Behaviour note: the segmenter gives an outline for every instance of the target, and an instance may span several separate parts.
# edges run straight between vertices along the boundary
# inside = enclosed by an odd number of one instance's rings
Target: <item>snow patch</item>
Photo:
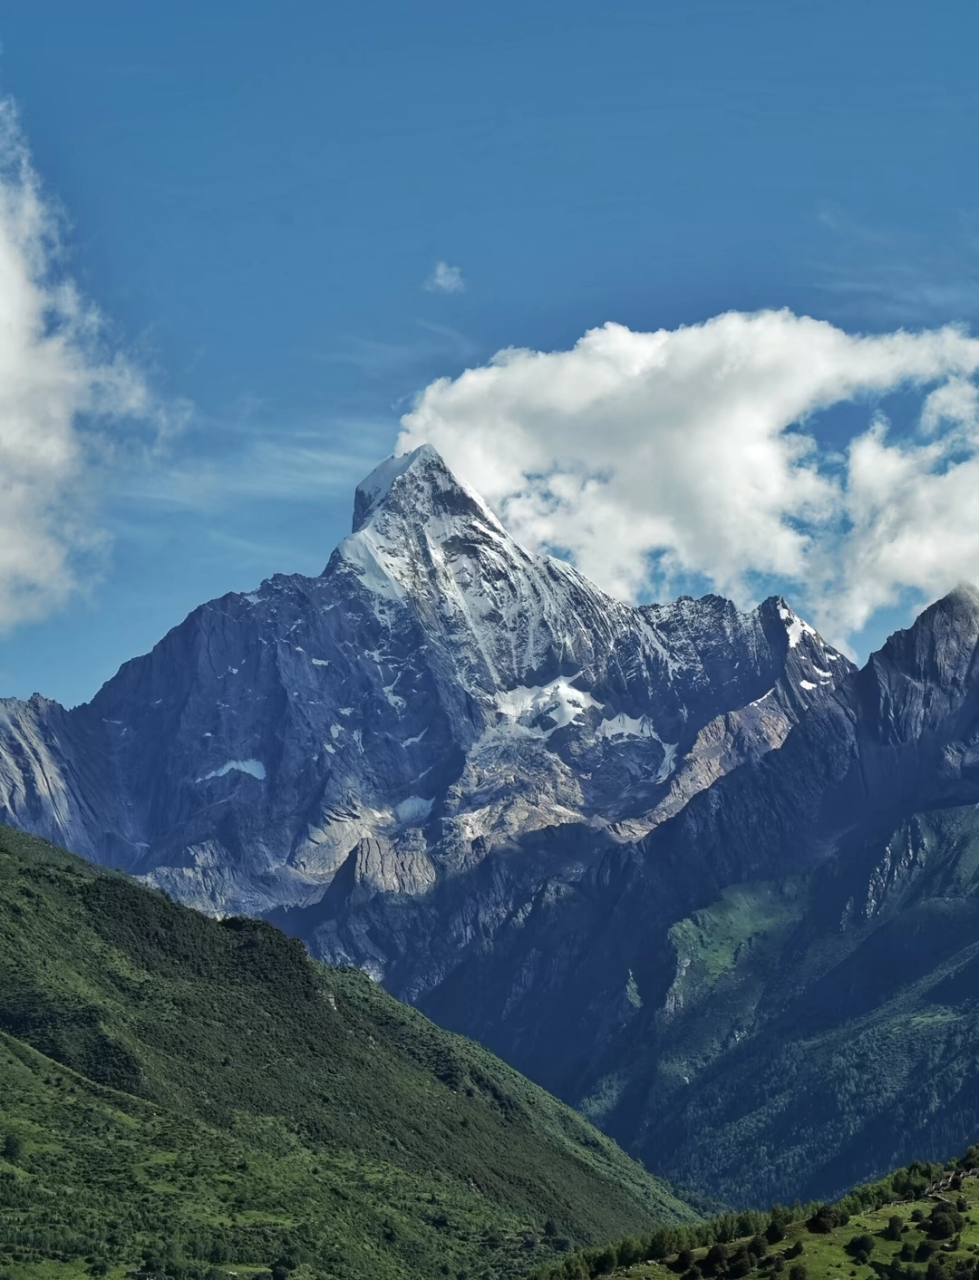
[[[808,623],[797,617],[783,601],[778,606],[779,617],[785,622],[790,648],[795,648],[805,634],[817,637],[817,632]]]
[[[659,738],[647,716],[643,716],[638,718],[630,717],[623,713],[602,721],[598,728],[596,736],[610,740],[615,740],[623,738],[651,738],[659,742]]]
[[[406,747],[408,746],[415,745],[420,742],[427,732],[427,725],[418,735],[404,739],[402,745]]]
[[[196,781],[200,782],[222,777],[233,771],[245,773],[259,780],[266,780],[266,771],[264,766],[260,761],[253,759],[244,760],[229,760],[218,769],[212,771]]]
[[[660,783],[665,782],[674,770],[676,766],[676,756],[678,743],[661,743],[664,750],[664,758],[656,777],[656,781]]]
[[[620,713],[614,717],[602,721],[598,728],[596,736],[612,742],[620,742],[627,739],[652,740],[660,743],[663,749],[664,757],[656,776],[656,782],[664,782],[674,770],[676,761],[677,743],[663,743],[649,718],[645,716],[637,718]]]
[[[799,681],[801,688],[808,690],[813,690],[817,689],[817,685],[804,679]]]
[[[824,670],[813,664],[813,671],[822,678],[831,679],[832,675],[830,671]]]
[[[420,824],[428,818],[434,803],[434,798],[426,799],[416,795],[408,797],[395,807],[395,815],[400,823],[414,825]]]
[[[584,712],[591,708],[601,709],[601,704],[589,694],[573,687],[567,678],[561,677],[544,686],[527,687],[523,686],[497,694],[494,700],[497,711],[505,719],[529,735],[546,739],[557,729],[575,723]],[[554,723],[546,729],[541,728],[536,722],[549,717]]]
[[[313,666],[326,667],[330,665],[329,661],[327,660],[316,658],[312,658],[311,662]]]
[[[401,601],[405,594],[404,590],[387,571],[384,565],[386,547],[381,539],[373,537],[370,531],[365,529],[344,539],[340,544],[339,551],[358,577],[363,586],[375,596],[394,601]]]
[[[393,692],[395,684],[383,687],[383,691],[389,704],[397,710],[403,710],[406,705],[405,700],[401,697]]]

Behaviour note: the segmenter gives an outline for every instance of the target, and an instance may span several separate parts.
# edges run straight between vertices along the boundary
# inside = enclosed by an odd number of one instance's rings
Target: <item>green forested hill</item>
[[[631,1280],[974,1280],[979,1273],[979,1147],[972,1146],[963,1157],[944,1165],[916,1161],[876,1182],[853,1189],[835,1204],[776,1206],[770,1212],[746,1211],[687,1226],[659,1228],[648,1237],[628,1237],[607,1245],[575,1252],[536,1268],[528,1280],[589,1280],[601,1276],[629,1276]]]
[[[577,1244],[695,1217],[694,1212],[581,1118],[473,1043],[442,1031],[352,970],[329,970],[310,961],[301,945],[264,923],[240,919],[210,921],[119,875],[100,870],[33,838],[0,826],[0,1276],[25,1277],[70,1274],[119,1275],[132,1266],[190,1279],[213,1270],[244,1275],[278,1264],[278,1275],[371,1278],[493,1277],[517,1274]]]

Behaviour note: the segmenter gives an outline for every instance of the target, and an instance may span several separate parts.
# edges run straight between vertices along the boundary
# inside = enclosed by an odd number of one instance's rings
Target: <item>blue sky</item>
[[[143,457],[99,465],[87,487],[93,526],[105,532],[97,573],[48,616],[13,627],[0,641],[0,693],[84,700],[128,657],[145,650],[198,603],[280,571],[319,572],[349,524],[353,483],[395,447],[401,417],[433,378],[455,377],[509,345],[561,351],[607,320],[640,332],[699,323],[730,309],[790,308],[854,334],[962,323],[975,332],[979,302],[977,8],[965,3],[722,2],[454,4],[120,3],[41,1],[8,9],[0,22],[0,91],[13,99],[46,196],[63,211],[64,251],[57,264],[103,315],[103,343],[142,371],[171,426]],[[818,428],[829,447],[867,428],[873,405],[862,400],[826,414]],[[856,640],[863,649],[906,613],[883,607]],[[425,289],[439,261],[460,268],[464,290]]]

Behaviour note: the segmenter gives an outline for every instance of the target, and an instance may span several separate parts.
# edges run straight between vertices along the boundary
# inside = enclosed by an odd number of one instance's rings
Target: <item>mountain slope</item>
[[[27,1263],[96,1257],[115,1267],[174,1250],[166,1270],[202,1274],[214,1260],[256,1268],[288,1254],[337,1276],[431,1276],[440,1264],[505,1276],[552,1250],[555,1236],[591,1238],[693,1212],[578,1116],[471,1043],[441,1031],[354,971],[328,970],[310,961],[300,945],[263,923],[238,918],[210,921],[119,875],[102,872],[31,837],[0,827],[0,1125],[8,1158],[0,1167],[0,1234]]]
[[[38,698],[0,707],[0,813],[11,822],[141,875],[205,910],[265,915],[330,963],[357,965],[445,1026],[468,1034],[591,1117],[652,1167],[736,1203],[832,1193],[915,1153],[935,1154],[967,1139],[976,1033],[964,988],[935,1002],[947,975],[965,970],[977,941],[966,834],[979,793],[979,593],[966,585],[933,606],[858,671],[776,597],[745,614],[717,597],[632,608],[607,597],[565,564],[520,549],[484,504],[426,447],[383,464],[357,489],[353,528],[319,578],[282,577],[201,607],[147,655],[129,662],[89,705],[69,711]]]
[[[727,1213],[718,1218],[688,1227],[662,1227],[647,1238],[631,1237],[572,1255],[558,1263],[546,1263],[533,1271],[530,1280],[588,1280],[592,1277],[628,1275],[635,1280],[665,1280],[680,1274],[687,1280],[739,1280],[787,1275],[788,1280],[833,1280],[845,1274],[865,1280],[970,1280],[975,1275],[979,1238],[979,1148],[973,1146],[959,1159],[940,1164],[916,1161],[871,1184],[855,1187],[833,1205],[775,1206],[770,1213]]]
[[[511,539],[478,496],[454,479],[434,451],[426,447],[382,465],[357,491],[354,528],[317,579],[277,576],[250,595],[230,595],[199,608],[148,655],[127,663],[90,703],[69,712],[41,698],[0,703],[0,817],[104,863],[148,875],[183,899],[207,909],[259,911],[320,901],[342,868],[360,900],[379,893],[422,893],[497,848],[539,830],[576,826],[605,844],[639,836],[731,768],[776,746],[807,707],[822,702],[850,666],[775,599],[746,616],[718,598],[633,609],[607,597],[558,560],[530,556]],[[333,951],[365,963],[362,929],[340,930]],[[400,960],[396,944],[370,957],[380,973]]]
[[[603,1119],[610,1132],[640,1136],[634,1150],[657,1151],[661,1168],[732,1194],[745,1186],[741,1169],[745,1141],[766,1152],[749,1181],[755,1197],[835,1194],[850,1181],[917,1154],[933,1156],[961,1141],[976,1125],[974,1062],[979,1033],[969,984],[953,975],[969,972],[979,944],[975,872],[979,791],[971,759],[977,731],[975,657],[979,632],[979,592],[963,588],[925,612],[912,629],[893,638],[859,675],[834,693],[834,713],[804,721],[752,776],[729,777],[713,791],[710,808],[696,800],[672,831],[664,827],[649,839],[642,864],[627,871],[629,901],[650,920],[650,867],[661,857],[695,860],[704,888],[672,906],[668,936],[672,956],[658,977],[671,983],[607,1056],[620,1091]],[[724,887],[708,873],[716,865],[738,868]]]
[[[574,1102],[659,1171],[739,1204],[838,1194],[847,1184],[916,1154],[939,1155],[974,1132],[978,1027],[968,978],[979,944],[976,902],[977,787],[974,763],[979,592],[962,587],[928,611],[834,690],[828,703],[799,721],[780,748],[722,778],[637,844],[618,848],[579,878],[570,892],[539,899],[526,918],[508,922],[422,1003],[438,1020],[474,1033]],[[483,993],[478,1010],[464,996],[476,986]]]
[[[670,928],[677,956],[676,977],[653,1028],[639,1029],[605,1059],[614,1063],[621,1090],[603,1118],[608,1131],[642,1135],[634,1149],[658,1152],[659,1168],[678,1178],[744,1197],[744,1148],[766,1154],[752,1163],[750,1194],[770,1200],[793,1190],[804,1196],[836,1194],[852,1174],[867,1176],[916,1153],[934,1158],[979,1127],[979,1022],[974,983],[979,945],[979,912],[975,876],[979,851],[979,814],[970,806],[915,814],[848,866],[835,862],[791,881],[744,884]]]

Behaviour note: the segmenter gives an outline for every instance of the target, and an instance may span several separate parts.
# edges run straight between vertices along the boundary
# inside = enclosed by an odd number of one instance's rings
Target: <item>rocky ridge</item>
[[[318,578],[277,575],[252,593],[210,601],[107,683],[90,704],[68,711],[41,698],[0,704],[0,818],[147,879],[206,912],[264,914],[305,940],[316,956],[361,967],[444,1024],[472,1035],[594,1118],[657,1169],[730,1198],[825,1194],[938,1143],[967,1140],[970,1036],[961,1007],[936,1022],[920,1002],[968,963],[979,938],[976,805],[979,801],[979,592],[966,585],[939,601],[858,670],[776,597],[745,614],[716,596],[634,608],[606,596],[565,563],[521,549],[478,496],[426,447],[383,463],[356,491],[353,529]],[[872,1045],[880,1031],[851,1019],[890,1018],[894,1000],[907,1035],[907,1070],[896,1075],[870,1047],[862,1070],[881,1077],[849,1111],[829,1092],[826,1123],[801,1119],[847,1055],[838,1043]],[[902,1150],[884,1105],[923,1115],[915,1150]],[[940,1105],[921,1094],[935,1053],[953,1063]],[[743,1168],[746,1141],[769,1153],[750,1178]]]
[[[718,597],[635,609],[604,595],[562,561],[530,555],[512,540],[479,497],[452,476],[434,451],[427,447],[382,464],[356,491],[354,527],[318,578],[278,575],[250,594],[231,594],[197,609],[149,654],[127,663],[90,703],[70,711],[40,697],[0,703],[0,817],[107,864],[141,874],[203,910],[258,912],[320,900],[343,867],[360,900],[379,892],[414,895],[534,831],[582,827],[602,844],[639,838],[730,769],[781,744],[794,722],[847,675],[850,665],[777,599],[744,616]],[[383,975],[387,958],[377,953],[373,965]]]

